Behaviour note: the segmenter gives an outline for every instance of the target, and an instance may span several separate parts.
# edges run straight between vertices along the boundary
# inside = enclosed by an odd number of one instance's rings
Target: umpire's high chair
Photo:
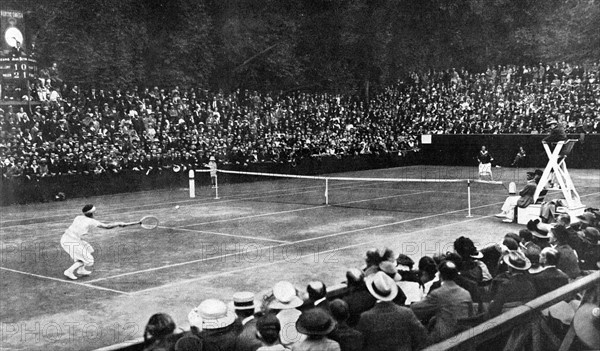
[[[552,151],[551,145],[543,141],[543,145],[549,160],[540,179],[533,197],[534,203],[526,208],[518,208],[517,221],[521,224],[525,224],[531,219],[535,219],[539,218],[541,205],[539,199],[543,197],[547,191],[547,186],[550,182],[558,186],[562,192],[565,201],[567,205],[566,210],[572,217],[582,214],[585,208],[575,187],[567,168],[566,163],[567,156],[571,153],[575,144],[579,140],[572,139],[557,142]]]

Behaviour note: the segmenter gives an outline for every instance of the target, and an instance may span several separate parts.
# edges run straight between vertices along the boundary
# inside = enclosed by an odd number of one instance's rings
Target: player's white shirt
[[[74,239],[81,240],[81,236],[86,235],[93,230],[99,226],[101,222],[93,218],[88,217],[84,215],[80,215],[75,218],[73,222],[65,231],[65,235],[70,237]]]

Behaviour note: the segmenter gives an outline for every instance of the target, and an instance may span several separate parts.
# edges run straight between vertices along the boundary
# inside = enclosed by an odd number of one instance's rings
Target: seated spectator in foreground
[[[371,309],[375,305],[376,300],[369,292],[365,284],[364,275],[362,271],[356,268],[351,268],[346,273],[346,277],[348,290],[346,295],[342,299],[348,304],[349,312],[348,325],[352,327],[356,326],[362,313]]]
[[[250,292],[236,292],[233,296],[233,307],[237,316],[236,323],[239,333],[236,338],[236,342],[235,351],[254,351],[263,344],[262,343],[257,336],[257,328],[256,324],[257,320],[257,315],[255,315],[255,307],[254,300],[255,296]]]
[[[537,182],[535,180],[535,172],[527,172],[527,182],[523,189],[519,190],[519,196],[511,196],[507,197],[502,207],[502,211],[494,216],[501,218],[504,218],[503,222],[511,223],[514,219],[515,207],[525,208],[534,202],[533,199],[537,186]]]
[[[363,337],[362,333],[352,327],[348,326],[347,321],[349,316],[349,312],[347,303],[340,299],[335,299],[330,304],[331,313],[334,319],[337,323],[337,327],[329,334],[329,338],[339,343],[341,351],[358,351],[362,350],[363,341]]]
[[[559,261],[560,252],[553,248],[545,248],[541,251],[539,259],[540,263],[539,267],[529,269],[530,279],[533,283],[537,293],[536,297],[543,295],[569,283],[568,282],[569,278],[566,274],[556,267]]]
[[[483,300],[482,293],[479,286],[473,281],[469,279],[465,278],[459,274],[455,277],[454,281],[458,286],[468,291],[471,297],[472,302],[477,304],[479,308],[483,308],[482,304]],[[454,263],[459,271],[462,263],[462,258],[458,254],[454,253],[447,253],[443,258],[444,261],[448,261]],[[443,280],[437,282],[433,284],[430,290],[430,293],[441,287]]]
[[[279,321],[275,315],[271,313],[268,313],[263,316],[259,317],[256,323],[257,331],[257,338],[263,343],[255,350],[260,351],[284,351],[289,350],[280,343],[279,338],[279,333],[281,329],[281,326]]]
[[[581,253],[579,256],[579,265],[582,270],[598,270],[600,267],[600,234],[597,228],[592,227],[588,227],[578,233],[582,242],[581,246]]]
[[[454,249],[456,253],[460,255],[463,261],[460,273],[463,277],[473,280],[479,284],[483,282],[491,281],[492,277],[486,265],[478,259],[483,258],[483,254],[477,250],[472,240],[466,237],[462,236],[454,241]]]
[[[317,307],[329,312],[329,301],[327,301],[327,291],[326,287],[324,283],[320,281],[312,281],[307,286],[307,290],[308,298],[304,301],[303,305],[298,310],[304,311],[308,309]]]
[[[458,319],[469,317],[473,315],[473,307],[470,293],[466,290],[457,285],[456,280],[459,277],[458,268],[454,262],[450,261],[443,261],[438,268],[440,273],[441,285],[438,289],[432,290],[422,301],[414,303],[410,307],[411,309],[420,320],[429,320],[429,339],[430,343],[435,343],[446,339],[458,332]]]
[[[558,262],[556,267],[568,275],[571,280],[575,279],[581,275],[581,271],[579,267],[577,252],[569,245],[571,239],[571,235],[567,227],[561,224],[551,229],[553,235],[551,241],[555,249],[560,253]]]
[[[296,322],[296,328],[298,332],[306,336],[292,345],[291,350],[294,351],[340,351],[340,345],[335,341],[328,338],[327,335],[331,333],[336,327],[336,322],[330,314],[322,309],[318,308],[314,308],[303,312]]]
[[[536,296],[535,287],[528,277],[526,271],[531,267],[531,263],[520,251],[511,251],[502,258],[508,267],[508,272],[493,279],[498,280],[498,284],[492,283],[492,291],[491,302],[488,311],[490,317],[494,317],[513,308],[528,302]]]
[[[418,266],[420,278],[420,283],[422,284],[423,296],[426,296],[429,292],[431,287],[435,282],[439,281],[439,276],[436,263],[432,257],[427,256],[423,256],[418,262]]]
[[[394,281],[383,272],[379,272],[365,279],[369,291],[378,301],[372,309],[363,313],[357,326],[357,330],[363,334],[364,340],[363,351],[398,350],[418,350],[426,344],[427,336],[427,331],[414,314],[409,308],[399,306],[393,302],[398,292],[398,288]]]
[[[173,350],[178,339],[180,335],[175,335],[174,333],[176,326],[172,318],[168,314],[158,313],[151,316],[145,328],[143,337],[144,339],[143,351]]]
[[[398,286],[398,293],[396,297],[393,301],[400,306],[404,306],[407,299],[406,295],[404,293],[398,284],[402,279],[397,270],[396,264],[389,261],[385,261],[380,264],[380,268],[382,272],[383,272],[395,281]]]
[[[400,254],[397,259],[397,270],[401,280],[396,283],[406,296],[405,304],[409,305],[414,302],[419,301],[423,298],[423,290],[421,285],[418,271],[413,270],[414,262],[410,257]]]
[[[190,333],[198,337],[203,340],[203,351],[234,351],[237,334],[234,324],[236,317],[235,313],[223,302],[217,299],[206,299],[199,306],[195,308],[188,314],[188,318],[191,328]]]
[[[295,326],[298,319],[302,313],[297,309],[302,305],[303,301],[298,296],[298,292],[291,282],[284,281],[280,281],[273,286],[272,290],[272,294],[265,297],[263,311],[266,313],[274,313],[280,322],[281,327],[280,336],[281,345],[288,347],[301,339],[301,335],[297,331]]]

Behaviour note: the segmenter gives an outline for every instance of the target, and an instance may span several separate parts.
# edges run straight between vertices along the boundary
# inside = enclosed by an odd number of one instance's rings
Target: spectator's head
[[[565,227],[569,227],[571,223],[570,215],[566,213],[562,214],[557,218],[557,225],[563,224]]]
[[[510,238],[516,241],[518,244],[522,242],[522,239],[519,234],[511,232],[510,232],[506,234],[505,233],[505,238]]]
[[[347,303],[343,300],[341,299],[336,299],[331,302],[329,306],[331,313],[335,320],[339,323],[345,322],[349,317],[349,307]]]
[[[584,213],[578,216],[577,215],[577,219],[582,223],[584,227],[590,226],[594,226],[596,221],[596,216],[591,212],[584,212]]]
[[[170,315],[163,313],[158,313],[151,316],[145,328],[144,335],[144,341],[146,342],[161,339],[173,333],[176,327],[174,322]]]
[[[458,268],[454,262],[450,261],[442,261],[442,262],[439,267],[440,277],[441,281],[454,281],[458,276]]]
[[[326,297],[327,293],[327,291],[326,287],[324,283],[320,281],[313,281],[308,284],[307,289],[308,296],[310,300],[315,301]]]
[[[454,244],[454,248],[457,253],[465,260],[470,260],[474,258],[481,258],[482,254],[477,250],[472,240],[466,237],[462,236],[455,240]]]
[[[354,268],[350,268],[346,273],[346,277],[348,286],[358,287],[359,286],[363,286],[364,284],[364,274],[360,269]]]
[[[398,287],[394,280],[384,273],[380,271],[372,275],[365,278],[365,283],[369,292],[370,292],[372,296],[381,301],[391,301],[397,296],[398,292]]]
[[[555,266],[557,265],[560,258],[560,252],[555,249],[550,247],[547,247],[542,250],[541,251],[539,261],[540,259],[540,264],[543,266]]]
[[[280,281],[274,285],[272,289],[272,293],[268,295],[264,298],[264,306],[263,311],[276,311],[288,309],[293,309],[298,307],[302,305],[303,301],[298,296],[298,292],[296,288],[290,282],[284,281]]]
[[[306,311],[301,314],[296,323],[296,328],[299,333],[307,335],[310,339],[321,339],[333,331],[337,324],[331,315],[323,309],[318,308],[314,308]]]
[[[519,236],[522,242],[526,243],[532,241],[533,239],[533,235],[530,230],[526,229],[521,229],[519,232]]]
[[[379,267],[380,271],[381,271],[388,275],[390,278],[395,279],[398,277],[398,273],[396,265],[396,262],[384,261],[380,263]]]
[[[553,240],[550,241],[555,241],[558,245],[568,244],[569,240],[570,234],[568,230],[565,225],[561,224],[558,224],[552,228],[551,231],[553,235]]]
[[[258,334],[261,340],[270,345],[274,344],[279,338],[279,333],[281,329],[281,326],[279,321],[275,314],[271,313],[267,313],[257,319],[256,326]]]
[[[245,318],[250,316],[254,314],[255,308],[254,299],[255,301],[255,295],[251,292],[243,291],[241,292],[237,292],[233,294],[233,300],[232,302],[235,313],[241,318]]]
[[[518,251],[510,251],[502,257],[505,264],[509,267],[509,271],[514,271],[522,272],[527,270],[531,267],[531,263],[524,254]]]
[[[223,301],[216,299],[208,299],[203,301],[200,305],[192,310],[188,315],[188,320],[191,327],[198,331],[207,330],[220,329],[225,328],[233,324],[236,318],[235,314]]]
[[[433,258],[428,256],[423,256],[418,263],[418,267],[421,279],[423,283],[430,281],[434,279],[437,272],[437,266]]]
[[[507,250],[514,251],[519,249],[519,244],[515,240],[511,238],[505,237],[502,243],[503,246],[507,248]]]
[[[459,271],[462,269],[462,257],[456,253],[452,252],[448,252],[444,257],[445,262],[446,261],[453,262]]]
[[[597,228],[591,227],[587,227],[581,232],[582,234],[582,239],[587,243],[596,246],[600,245],[600,233]]]
[[[397,266],[398,270],[404,271],[408,271],[412,270],[414,265],[414,261],[408,256],[403,254],[401,254],[396,258]]]
[[[530,244],[532,245],[528,245],[524,252],[525,256],[531,263],[532,268],[535,269],[540,266],[540,257],[541,251],[540,247],[534,244]]]

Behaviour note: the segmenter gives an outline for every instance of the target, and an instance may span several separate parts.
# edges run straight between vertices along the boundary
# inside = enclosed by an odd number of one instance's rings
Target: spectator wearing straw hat
[[[567,227],[562,224],[554,226],[551,230],[552,233],[551,244],[554,244],[554,248],[560,253],[558,262],[556,267],[568,275],[570,279],[575,279],[581,275],[581,271],[579,267],[577,252],[569,245],[569,243],[571,236]]]
[[[246,323],[254,318],[255,306],[254,299],[255,301],[255,296],[252,292],[246,291],[241,291],[233,294],[232,301],[229,307],[235,311],[237,317],[236,320],[236,325],[241,326],[245,325]]]
[[[330,308],[331,314],[337,323],[337,327],[329,334],[329,338],[339,343],[341,351],[358,351],[362,350],[363,341],[363,337],[362,333],[352,327],[348,326],[347,322],[349,315],[349,311],[347,303],[340,299],[335,299],[330,304]]]
[[[420,320],[429,320],[429,340],[434,343],[445,339],[456,333],[458,324],[457,320],[461,318],[466,318],[473,315],[473,308],[471,295],[468,291],[460,287],[455,280],[459,277],[458,268],[454,262],[450,261],[443,261],[439,267],[441,286],[437,289],[430,292],[422,301],[414,303],[410,307],[411,309]]]
[[[371,309],[375,305],[376,300],[369,292],[365,284],[364,275],[362,271],[356,268],[351,268],[346,273],[346,278],[348,290],[346,295],[342,299],[348,304],[349,312],[348,325],[352,327],[356,326],[362,313]]]
[[[427,337],[427,331],[414,314],[409,308],[399,306],[393,302],[398,292],[398,288],[393,279],[382,272],[379,272],[366,278],[365,281],[367,288],[374,298],[378,301],[372,309],[363,313],[356,328],[363,334],[364,340],[363,351],[396,350],[416,350],[425,345]]]
[[[300,340],[301,337],[296,330],[296,322],[302,313],[297,308],[301,306],[303,302],[298,295],[298,291],[290,282],[284,281],[280,281],[273,286],[271,294],[266,297],[265,304],[265,313],[275,313],[281,325],[280,336],[280,341],[286,347]]]
[[[524,254],[518,251],[510,251],[502,257],[504,262],[508,267],[508,273],[499,283],[497,289],[492,290],[491,302],[488,310],[490,317],[494,317],[510,309],[528,302],[536,296],[535,287],[528,277],[526,273],[531,266],[531,262],[526,258]]]
[[[540,265],[536,267],[529,268],[530,278],[534,285],[536,290],[537,296],[541,296],[562,286],[568,284],[569,277],[556,266],[558,264],[560,253],[554,248],[547,247],[542,250],[539,257]]]
[[[199,306],[195,308],[188,314],[188,318],[191,328],[190,333],[197,336],[203,340],[203,350],[208,351],[235,351],[236,336],[237,336],[234,324],[236,317],[235,313],[222,301],[217,299],[206,299]]]
[[[291,350],[294,351],[340,351],[340,345],[335,341],[328,338],[327,335],[331,333],[336,327],[336,323],[331,314],[320,308],[314,308],[303,312],[296,322],[296,328],[298,332],[306,336],[292,345]]]
[[[525,208],[534,202],[533,199],[537,186],[537,182],[535,180],[535,172],[527,172],[527,182],[523,189],[521,189],[518,196],[508,196],[505,201],[501,209],[503,211],[495,215],[496,217],[503,218],[503,222],[510,223],[514,221],[515,207]]]

